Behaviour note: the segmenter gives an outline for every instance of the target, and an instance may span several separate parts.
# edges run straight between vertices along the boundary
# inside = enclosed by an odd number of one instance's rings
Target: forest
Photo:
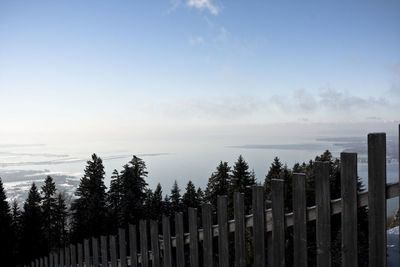
[[[146,181],[148,174],[145,162],[135,155],[120,171],[113,170],[109,187],[104,184],[105,172],[102,159],[94,153],[88,161],[78,187],[72,197],[71,205],[67,205],[66,195],[58,190],[51,176],[47,176],[43,185],[40,189],[33,182],[22,208],[16,201],[8,202],[4,188],[0,177],[0,256],[3,260],[4,266],[15,266],[29,263],[34,259],[48,254],[70,244],[80,242],[85,238],[117,233],[118,228],[125,228],[130,224],[136,224],[142,219],[151,219],[160,221],[163,215],[171,216],[176,212],[182,212],[187,219],[187,207],[200,208],[203,203],[211,203],[215,211],[218,195],[228,195],[228,214],[232,219],[233,209],[232,197],[234,192],[244,192],[245,208],[246,214],[251,214],[252,186],[264,184],[266,208],[270,205],[271,193],[271,180],[277,178],[284,179],[285,212],[292,212],[292,173],[306,173],[307,207],[315,204],[314,183],[315,179],[314,168],[315,161],[327,161],[330,166],[330,190],[332,199],[340,198],[340,160],[332,156],[328,150],[308,162],[296,163],[291,169],[276,157],[269,167],[263,181],[257,180],[253,171],[249,169],[249,165],[241,155],[231,167],[227,162],[221,161],[209,178],[206,188],[197,187],[189,179],[183,191],[179,186],[176,179],[169,194],[164,193],[160,182],[154,189],[150,189]],[[358,211],[358,222],[359,262],[360,266],[368,266],[368,210],[361,207]],[[340,214],[332,216],[332,257],[334,265],[341,263]],[[315,266],[315,222],[307,224],[308,230],[309,263]],[[293,229],[289,227],[286,231],[286,250],[293,250],[291,239]],[[365,190],[359,178],[358,183],[358,192]],[[288,266],[292,265],[294,259],[289,257],[286,262]],[[251,242],[246,242],[249,252],[251,258]]]

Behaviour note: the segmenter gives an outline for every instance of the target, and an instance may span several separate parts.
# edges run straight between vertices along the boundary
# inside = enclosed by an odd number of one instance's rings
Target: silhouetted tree
[[[15,265],[13,257],[15,240],[14,230],[12,224],[12,219],[10,211],[10,207],[6,196],[1,177],[0,179],[0,235],[1,239],[0,246],[0,259],[4,262],[4,266],[11,266]]]
[[[66,246],[69,242],[68,237],[67,225],[68,215],[68,209],[66,203],[66,198],[65,194],[61,193],[58,193],[56,197],[55,210],[54,217],[55,237],[56,246],[57,248]]]
[[[150,195],[148,207],[148,212],[149,210],[148,217],[151,219],[156,220],[160,220],[164,211],[163,210],[162,188],[160,183],[158,183],[156,188],[152,194]]]
[[[86,237],[94,236],[98,236],[106,232],[106,201],[107,195],[105,190],[106,188],[104,184],[104,167],[101,159],[94,153],[91,160],[87,161],[87,164],[84,175],[81,179],[75,194],[78,198],[73,202],[71,207],[72,213],[72,231],[73,229],[72,237],[73,241],[77,242]]]
[[[189,180],[189,181],[186,187],[186,190],[182,198],[182,202],[184,210],[185,212],[189,207],[198,208],[199,208],[201,204],[201,200],[200,200],[195,187],[192,181]]]
[[[121,201],[121,213],[119,217],[120,226],[126,226],[130,223],[137,224],[139,220],[145,216],[144,203],[146,196],[146,190],[147,184],[145,180],[148,174],[145,163],[142,159],[135,156],[133,156],[132,160],[127,164],[123,168],[120,179],[121,179],[122,192]]]
[[[219,195],[228,195],[228,191],[230,182],[230,174],[231,170],[227,162],[222,162],[222,160],[218,166],[217,165],[216,171],[212,173],[210,178],[209,178],[207,186],[205,192],[205,200],[209,202],[213,205],[215,209],[217,205],[217,199]]]
[[[171,204],[171,209],[170,211],[172,216],[175,212],[179,212],[182,211],[182,200],[179,187],[177,182],[175,179],[173,186],[171,190],[170,200]]]
[[[42,191],[43,197],[41,203],[43,223],[43,227],[44,237],[46,241],[46,250],[52,250],[58,248],[58,244],[57,240],[58,238],[56,234],[55,227],[55,219],[56,201],[56,197],[55,195],[56,191],[56,187],[52,177],[48,176],[47,177],[42,187]]]
[[[110,188],[108,192],[108,197],[107,201],[108,207],[108,215],[109,223],[108,223],[110,230],[112,233],[116,232],[119,226],[119,221],[117,218],[121,215],[122,209],[122,190],[123,192],[122,184],[122,180],[117,170],[114,169],[114,170],[111,177]]]

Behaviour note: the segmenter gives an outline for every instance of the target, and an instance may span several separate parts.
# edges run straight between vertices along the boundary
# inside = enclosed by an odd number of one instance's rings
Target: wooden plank
[[[189,207],[188,210],[189,229],[190,243],[189,245],[190,249],[190,266],[193,267],[199,267],[199,258],[198,237],[198,233],[197,214],[197,210],[198,209]]]
[[[63,248],[60,248],[59,251],[59,263],[61,267],[64,267],[65,265],[64,257],[65,253]]]
[[[329,162],[315,162],[315,175],[316,173],[315,182],[316,206],[317,207],[316,222],[317,262],[317,266],[323,267],[327,267],[331,266],[331,252],[330,250],[331,244],[330,230],[331,232],[330,221],[331,214],[330,209],[330,198],[329,175]]]
[[[358,266],[357,231],[357,153],[341,153],[341,203],[342,205],[341,210],[342,246],[342,267],[349,267]]]
[[[217,209],[218,231],[218,258],[219,266],[222,267],[229,267],[229,248],[228,229],[227,200],[227,196],[218,196],[217,203]]]
[[[305,174],[299,173],[293,173],[293,209],[294,223],[293,234],[294,256],[294,267],[307,267],[307,234],[306,201],[306,180]]]
[[[78,243],[77,247],[78,249],[77,248],[78,252],[78,263],[79,267],[83,267],[83,247],[81,243]]]
[[[152,256],[152,267],[160,267],[160,256],[159,241],[158,222],[154,220],[151,220],[150,223],[151,244]]]
[[[171,241],[170,222],[169,217],[165,216],[164,215],[162,219],[163,237],[163,243],[164,253],[163,266],[166,267],[172,267],[172,260]]]
[[[129,228],[129,239],[130,253],[131,263],[131,267],[136,267],[138,266],[137,251],[137,240],[136,225],[131,225],[130,223]]]
[[[245,254],[246,256],[245,245],[245,232],[244,199],[244,195],[239,192],[234,192],[234,209],[235,231],[235,267],[245,267],[246,265]]]
[[[98,267],[99,265],[99,256],[98,243],[98,239],[93,237],[92,238],[92,245],[93,261],[93,267]]]
[[[40,267],[44,267],[44,264],[42,256],[39,260],[39,265]]]
[[[144,267],[149,267],[148,252],[148,248],[147,243],[148,245],[147,232],[147,222],[144,220],[140,220],[139,225],[140,239],[141,257],[141,266]]]
[[[77,267],[76,249],[76,246],[72,244],[70,245],[71,259],[71,266],[73,267]]]
[[[101,255],[101,259],[102,267],[108,266],[108,255],[107,242],[107,238],[106,236],[102,236],[100,237]]]
[[[121,228],[118,229],[119,247],[119,253],[120,263],[120,267],[126,267],[127,265],[127,260],[126,241],[126,233],[125,229]]]
[[[265,240],[264,231],[265,233],[264,213],[265,209],[264,204],[264,186],[253,186],[252,193],[253,225],[254,262],[254,266],[265,266]]]
[[[54,262],[54,255],[51,251],[49,254],[49,267],[55,267]]]
[[[36,259],[35,262],[35,266],[38,267],[39,267],[39,259]]]
[[[44,267],[48,267],[49,266],[48,263],[49,265],[48,258],[46,255],[44,258]]]
[[[273,245],[272,250],[272,266],[275,267],[281,266],[285,266],[285,233],[284,210],[284,181],[281,179],[272,179],[271,182],[272,190],[271,194],[272,202],[272,214],[273,222],[272,241]]]
[[[54,266],[58,267],[59,265],[59,261],[58,254],[56,251],[53,255],[54,261]]]
[[[212,208],[211,204],[207,203],[202,205],[202,215],[203,237],[203,252],[204,250],[203,257],[204,265],[207,266],[213,266],[213,249],[212,228]]]
[[[175,215],[175,223],[176,243],[176,261],[177,267],[184,267],[185,263],[184,252],[184,234],[183,217],[183,213],[181,212],[176,212]]]
[[[386,133],[375,133],[368,135],[368,181],[369,199],[368,203],[369,211],[369,266],[386,266],[386,191]]]
[[[110,235],[112,236],[109,236],[110,257],[111,261],[111,267],[116,267],[118,266],[117,259],[117,252],[116,243],[116,239],[114,235]]]
[[[65,247],[65,265],[68,267],[72,266],[71,265],[70,256],[70,249],[69,247]]]
[[[84,262],[86,267],[87,267],[91,266],[90,253],[90,248],[89,239],[84,239]]]

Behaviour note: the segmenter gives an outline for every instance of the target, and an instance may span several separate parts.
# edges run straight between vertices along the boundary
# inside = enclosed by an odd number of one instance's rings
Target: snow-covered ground
[[[387,266],[390,267],[396,267],[400,266],[399,251],[399,227],[397,226],[387,231]]]

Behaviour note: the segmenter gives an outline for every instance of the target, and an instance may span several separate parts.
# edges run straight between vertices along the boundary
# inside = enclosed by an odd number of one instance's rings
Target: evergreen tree
[[[164,199],[162,203],[162,214],[167,216],[171,216],[172,214],[172,208],[171,199],[168,194],[164,197]]]
[[[46,254],[44,234],[42,230],[43,228],[43,220],[42,213],[40,205],[41,201],[41,197],[34,182],[29,191],[28,196],[24,204],[24,209],[22,213],[21,238],[21,255],[22,263],[26,264],[30,263],[33,259],[37,258]]]
[[[87,161],[87,164],[84,175],[81,179],[75,194],[78,198],[73,202],[71,207],[73,218],[73,225],[72,223],[73,232],[72,239],[76,242],[84,238],[94,236],[98,236],[106,232],[106,201],[107,195],[105,190],[106,188],[104,184],[104,167],[101,159],[94,153],[91,160]]]
[[[212,204],[215,209],[217,205],[217,199],[219,195],[228,195],[228,191],[230,182],[230,174],[231,170],[227,162],[222,162],[222,160],[218,166],[217,165],[216,171],[212,173],[211,177],[209,178],[207,186],[205,192],[205,199]]]
[[[57,194],[56,199],[54,216],[55,240],[55,247],[58,248],[66,246],[67,243],[68,245],[68,235],[67,228],[68,212],[66,202],[66,195],[61,192]]]
[[[203,191],[199,186],[196,192],[197,196],[197,197],[199,201],[200,206],[205,202],[205,200],[204,202],[205,196]]]
[[[149,218],[155,220],[161,220],[163,212],[163,205],[162,192],[162,188],[160,183],[158,183],[156,188],[154,192],[152,193],[150,198],[149,209],[148,208],[149,214]]]
[[[250,172],[249,169],[248,163],[242,158],[241,154],[238,159],[234,164],[231,176],[231,181],[229,191],[230,198],[231,204],[233,199],[233,192],[239,192],[244,193],[245,211],[248,212],[250,211],[252,200],[252,186],[255,185],[255,178],[254,171]]]
[[[185,212],[189,207],[198,208],[199,208],[201,203],[195,187],[192,181],[189,180],[189,181],[186,187],[186,191],[183,196],[182,198],[182,202],[184,210]]]
[[[43,223],[43,227],[44,237],[46,241],[46,250],[52,250],[58,248],[56,239],[57,241],[58,237],[56,235],[54,221],[55,217],[56,201],[55,192],[56,194],[56,187],[52,177],[48,176],[47,177],[44,184],[41,189],[43,194],[42,202],[41,207],[42,207]]]
[[[279,179],[281,174],[282,168],[282,163],[281,163],[279,158],[277,157],[275,157],[273,163],[272,163],[268,172],[265,178],[264,184],[265,196],[266,199],[271,200],[271,180],[274,179]]]
[[[176,213],[174,212],[178,212],[182,211],[182,200],[179,187],[176,180],[175,179],[173,186],[171,190],[171,194],[170,198],[171,202],[171,214],[172,216]]]
[[[110,229],[112,233],[116,232],[119,226],[119,220],[114,219],[119,217],[122,211],[121,207],[122,205],[122,190],[123,192],[122,184],[122,180],[117,170],[114,169],[113,173],[112,173],[110,185],[110,189],[108,192],[108,214],[109,222],[108,224]]]
[[[148,174],[145,163],[143,160],[135,156],[134,155],[132,159],[129,163],[125,165],[120,177],[121,181],[122,190],[121,203],[121,213],[119,217],[120,226],[126,226],[130,223],[137,224],[140,219],[144,218],[145,212],[144,208],[144,204],[146,197],[146,191],[147,183],[144,181]]]
[[[10,207],[6,196],[1,177],[0,180],[0,235],[1,239],[0,246],[0,258],[5,266],[14,266],[13,255],[14,251],[15,237],[12,225],[13,221],[12,222],[12,217],[10,211]]]
[[[14,236],[13,252],[12,254],[14,259],[14,263],[16,264],[18,259],[21,254],[20,248],[21,232],[21,220],[22,214],[17,201],[15,198],[12,202],[11,214],[12,218],[12,225]]]

